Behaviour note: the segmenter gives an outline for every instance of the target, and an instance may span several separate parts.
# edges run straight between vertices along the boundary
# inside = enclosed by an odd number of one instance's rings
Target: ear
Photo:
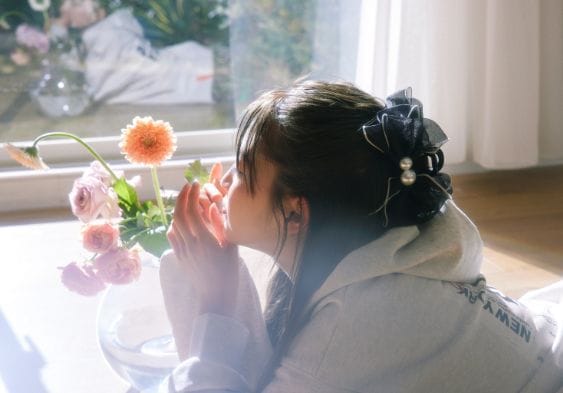
[[[284,202],[284,209],[286,213],[285,219],[287,224],[287,235],[294,235],[298,234],[308,227],[310,212],[308,201],[304,197],[288,196]]]

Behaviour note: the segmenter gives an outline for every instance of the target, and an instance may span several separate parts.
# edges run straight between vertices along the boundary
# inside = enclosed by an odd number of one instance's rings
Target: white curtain
[[[563,160],[563,0],[363,0],[362,4],[356,84],[380,98],[407,86],[412,86],[414,95],[424,103],[425,116],[436,120],[451,138],[444,148],[448,163],[476,162],[484,167],[497,169],[523,167]]]

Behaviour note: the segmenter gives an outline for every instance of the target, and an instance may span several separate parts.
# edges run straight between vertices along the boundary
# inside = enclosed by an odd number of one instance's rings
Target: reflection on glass
[[[3,0],[0,6],[0,141],[29,140],[43,132],[51,130],[70,131],[84,137],[116,135],[136,115],[149,115],[169,121],[177,131],[201,130],[234,127],[239,112],[263,90],[286,85],[302,76],[353,80],[357,27],[357,11],[362,0],[99,0]],[[45,79],[47,65],[70,63],[74,66],[58,73],[76,76],[80,83],[57,76],[59,80]],[[62,108],[46,91],[37,91],[39,85],[61,94],[67,102]],[[56,90],[61,83],[72,86],[72,95]],[[45,110],[44,101],[53,105],[58,111]]]

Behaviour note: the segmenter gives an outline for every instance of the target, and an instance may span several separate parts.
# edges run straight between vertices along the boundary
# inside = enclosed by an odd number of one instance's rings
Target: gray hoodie
[[[482,259],[482,242],[474,225],[452,202],[448,202],[441,213],[424,225],[391,229],[385,235],[348,255],[340,262],[308,304],[311,317],[292,342],[287,353],[264,392],[306,393],[367,392],[563,392],[563,281],[515,301],[487,286],[484,277],[479,273]],[[188,294],[183,295],[173,288],[170,277],[176,277],[173,253],[163,257],[161,272],[165,300],[179,351],[187,356],[160,388],[162,392],[249,392],[254,390],[272,352],[267,336],[255,288],[243,264],[236,316],[232,319],[210,314],[194,317]]]

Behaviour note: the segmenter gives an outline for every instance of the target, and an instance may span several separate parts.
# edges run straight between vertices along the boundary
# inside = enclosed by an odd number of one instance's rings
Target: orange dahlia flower
[[[121,141],[119,145],[122,154],[125,154],[127,160],[135,164],[158,165],[170,158],[176,149],[176,137],[170,124],[161,120],[154,120],[150,117],[135,117],[132,124],[121,130],[122,134]]]

